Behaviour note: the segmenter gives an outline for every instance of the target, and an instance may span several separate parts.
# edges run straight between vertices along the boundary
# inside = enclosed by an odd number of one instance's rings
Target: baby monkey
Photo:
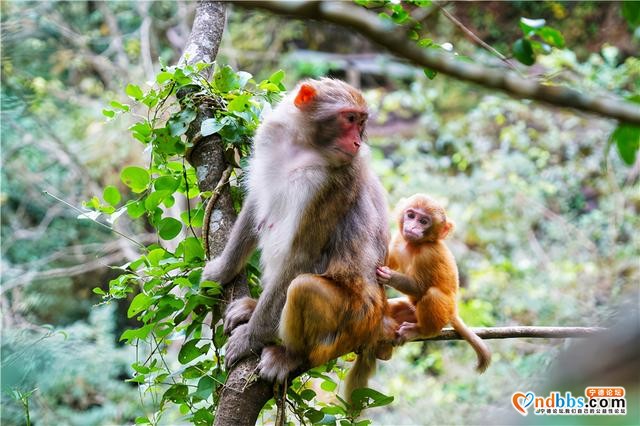
[[[399,228],[391,240],[388,257],[388,266],[377,267],[378,283],[390,286],[407,295],[409,299],[403,298],[390,299],[389,304],[390,314],[400,325],[396,332],[400,344],[419,337],[426,338],[436,336],[446,324],[450,324],[476,351],[478,358],[477,370],[482,374],[488,366],[492,356],[485,343],[463,323],[457,312],[458,271],[453,255],[443,241],[454,228],[454,224],[447,218],[444,208],[431,198],[423,194],[416,194],[400,202],[397,208],[399,215]]]

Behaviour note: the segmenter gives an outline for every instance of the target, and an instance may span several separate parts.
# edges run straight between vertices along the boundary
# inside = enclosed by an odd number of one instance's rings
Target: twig
[[[443,6],[439,6],[441,13],[446,17],[459,28],[471,39],[482,47],[490,52],[500,59],[510,68],[516,72],[522,77],[524,78],[523,74],[520,71],[514,64],[509,61],[510,60],[497,50],[485,42],[481,39],[461,22],[446,10]]]
[[[231,173],[233,170],[233,166],[229,165],[223,172],[219,181],[214,189],[205,209],[204,216],[202,233],[204,241],[205,255],[208,260],[210,256],[209,247],[207,240],[209,234],[210,220],[212,212],[221,192],[223,186],[228,183]]]
[[[89,216],[87,212],[83,211],[75,206],[56,196],[47,191],[43,191],[44,194],[49,196],[75,210],[88,219],[101,226],[117,234],[135,244],[141,248],[146,251],[147,249],[145,245],[135,240],[111,227],[94,219]]]

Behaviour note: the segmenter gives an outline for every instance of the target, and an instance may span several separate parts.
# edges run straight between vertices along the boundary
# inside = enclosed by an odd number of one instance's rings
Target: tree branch
[[[568,107],[633,124],[640,125],[640,106],[617,98],[606,98],[602,96],[583,93],[566,87],[547,85],[531,80],[522,78],[511,72],[491,68],[475,63],[463,62],[450,55],[431,49],[420,48],[405,37],[395,24],[379,19],[377,15],[361,7],[345,2],[319,1],[245,1],[236,3],[238,6],[264,9],[278,14],[291,16],[302,19],[313,19],[337,24],[354,30],[399,56],[407,59],[417,65],[431,69],[461,80],[476,83],[485,87],[502,91],[513,97],[530,99],[561,107]]]

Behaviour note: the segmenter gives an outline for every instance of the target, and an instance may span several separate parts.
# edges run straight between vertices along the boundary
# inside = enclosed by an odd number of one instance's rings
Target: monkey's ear
[[[294,101],[294,105],[299,108],[303,108],[310,104],[314,100],[316,96],[316,90],[309,84],[303,83],[300,88],[296,97]]]
[[[447,220],[444,224],[444,225],[441,231],[440,238],[441,239],[443,239],[447,238],[450,233],[455,229],[455,225],[454,222]]]

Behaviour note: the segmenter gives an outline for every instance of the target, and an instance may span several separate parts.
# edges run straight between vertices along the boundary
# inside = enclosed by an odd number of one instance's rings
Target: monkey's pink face
[[[402,232],[404,237],[407,242],[420,242],[426,236],[433,223],[433,220],[431,215],[419,209],[409,207],[405,210],[403,216],[403,227]]]
[[[366,121],[368,116],[367,113],[359,110],[343,110],[338,113],[337,118],[340,132],[335,142],[335,147],[340,153],[344,155],[344,159],[348,161],[352,160],[357,154],[363,142]]]

